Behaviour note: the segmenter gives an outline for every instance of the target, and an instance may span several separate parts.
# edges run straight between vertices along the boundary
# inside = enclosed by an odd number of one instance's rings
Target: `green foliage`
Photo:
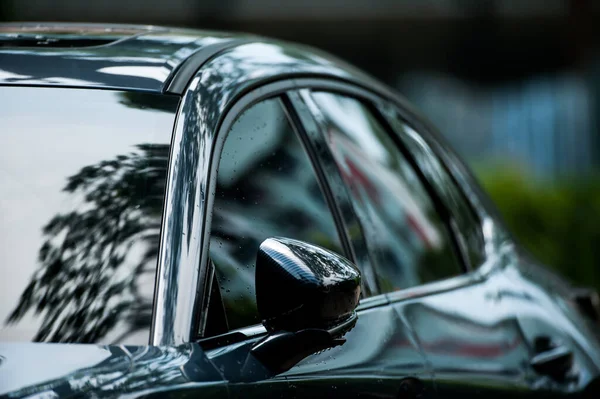
[[[543,184],[514,167],[497,167],[480,170],[478,174],[484,187],[498,207],[509,229],[520,243],[539,260],[568,278],[576,284],[600,289],[600,268],[598,264],[600,252],[600,176],[592,176],[585,179],[565,179]]]

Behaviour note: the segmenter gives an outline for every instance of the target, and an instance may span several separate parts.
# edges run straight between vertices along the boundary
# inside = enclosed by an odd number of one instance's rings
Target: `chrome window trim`
[[[391,103],[379,103],[375,107],[384,120],[386,120],[388,127],[392,133],[398,137],[399,143],[403,146],[413,159],[415,166],[423,171],[423,177],[433,189],[447,210],[450,217],[448,223],[450,231],[456,238],[456,245],[461,253],[467,272],[482,264],[481,259],[485,255],[480,246],[475,249],[478,254],[479,258],[475,264],[469,255],[469,249],[466,237],[466,233],[461,230],[457,221],[458,219],[453,209],[446,204],[452,203],[452,195],[449,191],[442,188],[439,181],[448,179],[430,174],[421,167],[417,154],[409,143],[418,143],[424,153],[427,152],[427,158],[447,175],[453,188],[458,191],[461,202],[465,203],[473,219],[472,227],[476,226],[479,231],[479,239],[483,245],[483,238],[479,216],[467,198],[454,177],[448,170],[448,165],[444,164],[441,158],[436,152],[432,150],[431,146],[419,131],[415,130],[407,121],[402,119],[401,113]],[[404,125],[410,128],[410,131],[404,131],[404,127],[399,125]]]
[[[328,185],[333,198],[334,208],[337,215],[334,215],[341,233],[350,247],[350,254],[349,259],[359,266],[362,274],[362,294],[371,297],[379,293],[378,283],[375,276],[375,272],[369,254],[361,225],[354,211],[350,196],[346,188],[332,154],[316,118],[319,113],[313,108],[317,106],[310,97],[310,92],[307,88],[285,93],[298,120],[298,127],[309,142],[316,158],[313,162],[317,163],[323,175],[320,179],[322,184]],[[353,239],[350,229],[351,225],[359,229],[361,233]]]
[[[219,149],[216,136],[220,130],[226,130],[240,112],[258,101],[287,91],[305,88],[327,90],[356,96],[375,102],[385,99],[395,104],[400,114],[425,137],[434,144],[434,150],[448,167],[480,218],[485,244],[486,258],[497,253],[499,246],[505,243],[507,237],[504,229],[495,221],[479,198],[469,174],[464,167],[439,141],[439,134],[402,99],[382,86],[353,75],[343,69],[315,67],[308,61],[304,68],[298,68],[295,73],[285,68],[284,73],[274,64],[265,63],[259,71],[239,82],[228,81],[220,76],[220,71],[210,67],[200,69],[185,92],[177,117],[169,165],[167,189],[161,234],[151,338],[151,345],[175,345],[188,342],[193,338],[206,304],[205,288],[208,254],[208,241],[214,186],[214,180],[216,165],[212,157]],[[497,262],[485,262],[478,270],[451,280],[460,279],[460,285],[478,280],[492,271]],[[442,282],[425,286],[428,294],[438,290]],[[216,77],[221,82],[206,84]]]

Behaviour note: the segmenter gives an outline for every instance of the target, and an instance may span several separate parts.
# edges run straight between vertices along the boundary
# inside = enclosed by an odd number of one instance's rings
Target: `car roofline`
[[[283,51],[293,49],[298,58],[314,56],[322,67],[320,71],[296,69],[291,75],[309,75],[317,77],[340,77],[339,73],[327,71],[329,67],[344,72],[344,76],[354,83],[384,87],[379,82],[343,61],[321,51],[307,46],[243,33],[220,32],[157,26],[118,24],[64,23],[47,23],[26,22],[20,23],[0,23],[0,40],[21,35],[37,35],[53,38],[66,35],[97,40],[107,35],[112,35],[113,41],[82,47],[0,47],[0,86],[42,86],[154,92],[155,93],[182,95],[198,71],[211,60],[233,48],[254,43],[261,43],[278,47]],[[261,54],[247,54],[248,59],[260,58]],[[159,49],[149,48],[158,43]],[[283,69],[284,74],[291,71]]]
[[[184,90],[184,82],[208,59],[225,48],[258,39],[258,37],[250,34],[198,30],[156,26],[112,24],[44,23],[29,22],[25,23],[0,23],[0,42],[10,42],[10,45],[0,46],[0,86],[28,86],[84,88],[182,94]],[[48,45],[44,42],[67,43],[64,45]],[[82,45],[72,45],[72,41],[87,42]]]
[[[323,68],[319,72],[297,69],[291,74],[320,77],[335,77],[336,73],[329,73],[327,67],[345,71],[344,76],[355,84],[384,86],[363,72],[336,58],[315,48],[244,33],[220,32],[168,27],[120,24],[60,23],[0,23],[0,39],[19,34],[49,36],[65,34],[75,37],[97,39],[102,38],[104,34],[113,35],[114,41],[95,46],[65,48],[31,47],[0,47],[0,86],[42,86],[154,92],[155,93],[183,95],[194,76],[208,61],[233,48],[254,43],[261,43],[285,49],[293,49],[299,58],[315,56]],[[157,55],[147,47],[157,43],[164,45],[163,53]],[[260,58],[261,54],[247,54],[248,59]]]

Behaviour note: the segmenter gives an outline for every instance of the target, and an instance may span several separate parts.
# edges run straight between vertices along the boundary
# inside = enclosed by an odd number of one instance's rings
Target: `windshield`
[[[24,87],[0,87],[0,233],[0,341],[88,342],[146,344],[149,336],[158,244],[170,142],[178,99],[174,97],[120,91]]]

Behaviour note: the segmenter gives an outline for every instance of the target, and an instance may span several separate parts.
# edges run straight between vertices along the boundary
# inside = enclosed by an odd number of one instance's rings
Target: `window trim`
[[[302,124],[297,110],[293,104],[290,95],[290,91],[281,94],[280,101],[288,119],[305,152],[308,157],[325,200],[326,204],[330,211],[339,237],[343,255],[353,262],[355,262],[355,257],[352,246],[344,228],[343,219],[341,212],[335,199],[334,194],[326,178],[326,173],[320,160],[317,154],[317,150],[314,141]]]
[[[267,330],[261,323],[252,325],[229,331],[229,332],[213,336],[200,338],[198,340],[199,345],[205,350],[210,350],[244,341],[248,341],[257,339],[267,335]],[[364,311],[378,307],[389,305],[391,300],[385,295],[380,294],[378,295],[361,299],[355,311],[359,314]]]
[[[378,110],[382,116],[387,122],[394,134],[411,155],[415,162],[415,165],[421,169],[416,154],[408,145],[405,140],[413,140],[410,135],[400,131],[397,124],[403,124],[410,128],[414,133],[420,137],[440,168],[448,178],[450,183],[454,187],[452,190],[456,191],[461,200],[466,206],[473,219],[473,228],[475,228],[481,233],[481,219],[477,214],[469,200],[454,176],[441,156],[434,151],[431,141],[428,141],[424,135],[408,121],[402,117],[398,109],[391,104],[377,105]],[[469,254],[470,252],[468,247],[466,234],[460,229],[455,212],[449,209],[451,217],[450,226],[457,238],[457,243],[464,255],[463,255],[467,271],[475,270],[480,264],[474,265]],[[435,188],[441,183],[434,177],[425,176],[424,178],[429,181],[443,202],[446,197],[447,197],[443,190]],[[480,258],[484,258],[484,252],[481,246],[476,249]],[[484,244],[484,240],[483,233],[478,235],[482,245]]]
[[[345,184],[338,170],[337,165],[318,122],[315,118],[315,112],[310,109],[317,106],[310,97],[309,89],[302,89],[294,91],[288,91],[286,94],[297,117],[298,128],[303,130],[315,152],[315,163],[319,164],[323,174],[321,177],[332,192],[332,200],[340,219],[341,232],[349,244],[352,256],[348,258],[360,267],[362,277],[362,294],[368,295],[365,299],[379,294],[380,292],[373,265],[369,256],[367,245],[360,221],[353,209],[350,195],[345,188]],[[348,226],[356,226],[360,229],[360,233],[354,240]],[[342,209],[348,209],[348,212],[343,212]],[[332,190],[332,187],[337,187],[337,190]]]

